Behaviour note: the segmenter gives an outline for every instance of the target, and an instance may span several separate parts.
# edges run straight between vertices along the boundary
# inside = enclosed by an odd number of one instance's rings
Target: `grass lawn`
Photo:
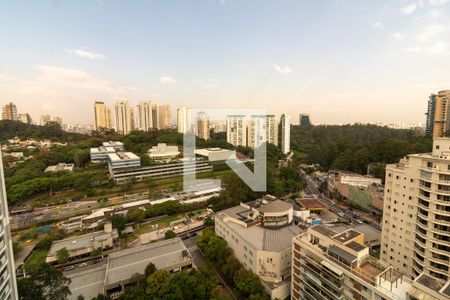
[[[45,261],[48,251],[47,249],[37,249],[32,255],[26,262],[25,265],[25,271],[28,272],[29,272],[35,269],[36,267],[45,262]]]
[[[179,214],[181,215],[176,215],[170,216],[164,219],[155,221],[141,225],[139,229],[137,231],[138,234],[141,234],[150,232],[155,230],[157,229],[151,226],[153,225],[159,224],[159,229],[167,227],[170,225],[170,222],[180,219],[184,217],[184,214]]]

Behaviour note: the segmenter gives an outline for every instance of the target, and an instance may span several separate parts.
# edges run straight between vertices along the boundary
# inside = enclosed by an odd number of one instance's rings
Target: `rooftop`
[[[281,212],[286,211],[293,208],[293,205],[290,203],[280,200],[274,200],[276,201],[269,202],[269,203],[265,205],[262,205],[257,209],[261,212],[268,213],[277,212]]]
[[[361,233],[356,231],[352,229],[350,229],[336,236],[334,236],[334,239],[344,244],[349,241],[361,235]]]
[[[141,159],[135,154],[131,152],[117,152],[119,153],[114,153],[108,154],[108,157],[110,161],[115,162],[126,160],[137,160]]]
[[[325,209],[326,207],[319,199],[315,198],[311,198],[309,199],[300,199],[296,201],[297,204],[305,209],[310,210],[312,210]]]
[[[102,263],[100,266],[83,268],[82,270],[74,270],[74,271],[65,273],[65,276],[71,280],[69,287],[71,291],[71,294],[68,299],[71,300],[76,300],[79,295],[83,295],[86,299],[90,299],[95,297],[99,294],[103,293],[104,282],[106,273],[106,264]]]

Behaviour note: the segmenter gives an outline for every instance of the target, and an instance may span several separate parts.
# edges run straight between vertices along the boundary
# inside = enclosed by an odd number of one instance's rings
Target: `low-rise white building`
[[[154,146],[148,150],[148,156],[152,159],[159,161],[169,161],[173,159],[175,159],[179,157],[180,153],[178,146],[174,146],[168,145],[164,143],[158,143],[157,146]]]
[[[97,148],[91,148],[90,150],[90,154],[91,162],[94,163],[106,163],[108,160],[108,155],[116,153],[116,150],[112,147],[107,147],[101,146]]]
[[[202,149],[196,149],[195,152],[196,155],[201,156],[207,158],[209,162],[225,161],[228,159],[236,159],[236,151],[234,150],[230,150],[219,148],[206,148]]]
[[[104,142],[102,143],[103,147],[111,147],[113,148],[117,151],[124,151],[124,144],[122,142],[118,141],[107,141],[109,142]]]
[[[292,239],[303,230],[292,223],[293,219],[293,204],[279,200],[269,201],[261,199],[237,206],[218,212],[215,217],[215,233],[225,239],[237,258],[244,267],[258,275],[272,299],[284,299],[290,294],[291,258]]]
[[[59,163],[59,164],[52,166],[48,166],[45,170],[45,172],[55,172],[64,171],[71,172],[74,170],[74,166],[76,166],[72,163]]]
[[[108,154],[108,164],[111,175],[112,174],[114,170],[124,169],[129,168],[140,167],[141,165],[140,157],[135,154],[131,152],[118,152],[116,153]]]

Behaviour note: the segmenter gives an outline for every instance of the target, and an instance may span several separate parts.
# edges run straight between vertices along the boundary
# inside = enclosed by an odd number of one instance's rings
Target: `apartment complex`
[[[215,233],[225,239],[237,258],[243,266],[257,275],[272,298],[284,299],[290,294],[291,260],[291,253],[292,239],[302,232],[301,228],[293,224],[293,204],[275,199],[271,195],[267,197],[218,212],[215,217]]]
[[[246,124],[245,115],[230,115],[228,116],[227,117],[227,142],[233,145],[238,146],[247,146],[247,128]]]
[[[196,135],[200,138],[206,140],[208,140],[210,137],[209,119],[208,115],[204,112],[200,112],[197,114],[197,118]]]
[[[137,106],[136,112],[137,116],[137,128],[140,130],[145,131],[149,131],[149,130],[154,128],[153,117],[153,106],[151,102],[149,101],[141,101]]]
[[[18,114],[18,121],[19,121],[26,124],[32,124],[32,119],[29,113],[20,113],[22,114]]]
[[[13,300],[18,299],[17,288],[16,283],[14,261],[12,245],[12,241],[10,233],[10,227],[5,183],[4,178],[1,148],[0,146],[0,299],[9,299]]]
[[[280,120],[280,126],[279,124],[280,132],[281,136],[280,134],[281,141],[280,146],[281,146],[281,150],[284,154],[288,154],[290,151],[290,127],[291,123],[290,116],[285,114],[282,114]]]
[[[171,109],[170,105],[163,105],[158,107],[158,129],[167,129],[171,128],[172,120],[172,116]]]
[[[309,114],[305,113],[301,113],[299,116],[299,125],[302,126],[310,126],[312,125]]]
[[[17,108],[15,104],[11,102],[10,102],[3,106],[2,113],[2,120],[7,120],[18,121],[18,119]]]
[[[307,233],[298,236],[293,240],[292,253],[292,284],[291,299],[298,300],[346,299],[369,300],[400,300],[413,299],[407,295],[412,286],[412,282],[392,266],[386,266],[370,256],[368,247],[363,244],[364,235],[356,230],[340,225],[317,225],[307,229]],[[431,298],[419,298],[423,299],[433,299]]]
[[[189,109],[185,106],[183,106],[177,109],[177,129],[179,133],[183,133],[184,134],[191,131],[192,122],[191,117],[191,113]]]
[[[450,109],[449,105],[450,97],[450,90],[444,90],[434,94],[430,95],[428,102],[426,123],[426,134],[435,137],[444,137],[446,133],[450,128]]]
[[[275,120],[275,115],[252,115],[249,123],[248,132],[248,141],[247,146],[253,148],[257,148],[266,143],[270,143],[278,146],[278,139],[277,128]]]
[[[118,101],[115,105],[115,122],[116,130],[119,134],[123,134],[125,135],[131,132],[134,128],[134,113],[133,109],[129,104],[127,101]]]
[[[386,169],[386,179],[384,201],[384,212],[382,228],[381,260],[412,278],[417,278],[421,273],[445,281],[449,279],[450,272],[449,268],[450,256],[450,138],[434,138],[432,153],[412,154],[401,159],[399,163],[388,165]]]
[[[94,104],[95,124],[96,131],[102,128],[108,129],[112,129],[112,124],[111,109],[107,106],[103,103],[105,102],[96,101]]]

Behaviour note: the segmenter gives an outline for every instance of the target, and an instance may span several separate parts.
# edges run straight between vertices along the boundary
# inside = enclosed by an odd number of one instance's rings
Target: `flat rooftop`
[[[83,235],[71,237],[63,240],[54,241],[47,255],[48,256],[54,256],[59,249],[65,248],[69,251],[77,251],[75,250],[90,248],[94,240],[99,240],[106,239],[110,237],[117,237],[118,234],[115,228],[111,233],[107,233],[103,231],[95,232]]]
[[[300,199],[296,201],[297,204],[305,209],[310,210],[321,210],[327,208],[319,199],[313,198],[309,198],[311,199]]]
[[[135,154],[131,152],[120,152],[116,153],[112,153],[108,154],[108,156],[109,160],[113,162],[117,162],[125,160],[137,160],[141,159]]]
[[[269,213],[281,212],[286,211],[293,208],[293,205],[290,203],[280,200],[274,200],[276,201],[272,201],[267,204],[263,205],[261,205],[258,209],[260,212]]]
[[[356,231],[352,229],[350,229],[336,236],[334,236],[334,239],[344,244],[345,243],[361,235],[361,233]]]
[[[64,275],[71,280],[69,287],[71,294],[68,298],[68,300],[76,300],[79,295],[83,295],[85,299],[90,299],[95,297],[99,294],[103,294],[103,290],[106,273],[106,261],[98,266],[93,267],[91,266],[78,270],[67,272]]]

